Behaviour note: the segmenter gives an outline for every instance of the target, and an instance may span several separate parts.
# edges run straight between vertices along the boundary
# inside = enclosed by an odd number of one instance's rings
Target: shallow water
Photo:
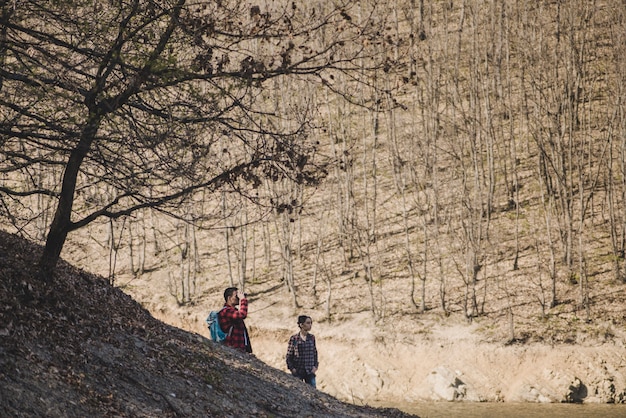
[[[535,418],[586,418],[590,417],[613,418],[626,418],[626,404],[613,405],[609,404],[566,404],[552,403],[548,404],[538,403],[481,403],[459,402],[430,402],[421,403],[394,405],[398,409],[417,415],[423,418],[452,418],[456,417],[473,418],[503,418],[512,417]]]

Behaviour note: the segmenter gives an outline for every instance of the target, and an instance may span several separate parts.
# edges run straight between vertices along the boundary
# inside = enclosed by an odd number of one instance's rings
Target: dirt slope
[[[0,231],[0,417],[75,417],[98,416],[139,417],[373,417],[377,416],[396,417],[410,416],[394,409],[378,409],[348,404],[296,381],[286,374],[251,356],[216,345],[200,335],[184,331],[157,320],[130,297],[98,277],[62,263],[54,284],[43,285],[33,279],[33,266],[40,248]]]

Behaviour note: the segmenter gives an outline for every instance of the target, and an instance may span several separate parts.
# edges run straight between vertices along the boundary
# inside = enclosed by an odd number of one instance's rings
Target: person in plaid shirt
[[[312,319],[304,315],[298,316],[298,324],[300,332],[290,337],[286,358],[287,366],[292,375],[316,388],[316,373],[319,365],[318,360],[318,355],[314,335],[310,333],[312,325]]]
[[[224,342],[227,346],[238,349],[245,352],[252,353],[249,337],[244,321],[247,316],[248,308],[248,301],[245,294],[234,287],[229,287],[224,292],[225,305],[220,311],[218,315],[219,324],[222,330],[228,334],[227,338]],[[235,308],[239,305],[239,309]]]

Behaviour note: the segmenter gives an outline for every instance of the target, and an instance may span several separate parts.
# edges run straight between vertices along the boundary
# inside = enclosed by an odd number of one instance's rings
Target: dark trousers
[[[294,376],[308,384],[314,387],[316,387],[316,376],[313,372],[308,374],[304,372],[303,373],[299,373],[295,375]]]

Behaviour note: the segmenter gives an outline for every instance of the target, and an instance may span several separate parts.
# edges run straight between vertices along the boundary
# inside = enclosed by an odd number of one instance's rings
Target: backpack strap
[[[220,327],[221,329],[221,324],[219,324],[219,320],[220,314],[228,307],[224,306],[219,310],[217,315],[218,317],[218,324]],[[230,337],[233,329],[234,325],[233,326],[231,322],[231,325],[227,333],[228,337]]]

